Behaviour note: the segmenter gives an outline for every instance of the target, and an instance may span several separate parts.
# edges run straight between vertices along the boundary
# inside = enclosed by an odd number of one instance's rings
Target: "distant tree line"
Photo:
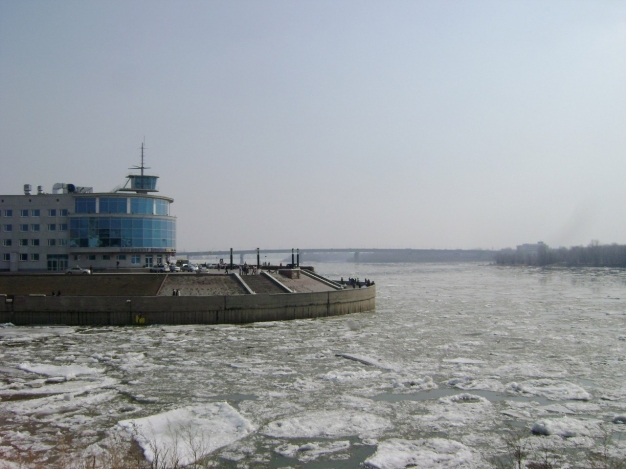
[[[608,267],[626,267],[626,245],[611,244],[603,245],[594,240],[587,246],[578,246],[567,248],[561,247],[554,250],[544,243],[540,243],[528,249],[528,245],[520,246],[517,250],[509,249],[502,250],[496,254],[496,263],[503,265],[518,265],[541,266],[554,265],[577,266]]]

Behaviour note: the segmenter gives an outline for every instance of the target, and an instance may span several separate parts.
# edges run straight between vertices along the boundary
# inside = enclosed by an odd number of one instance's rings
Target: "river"
[[[229,326],[79,327],[15,327],[5,324],[0,329],[0,467],[38,467],[67,467],[88,457],[105,457],[115,435],[127,442],[131,431],[147,458],[171,457],[174,450],[178,463],[190,463],[203,453],[207,467],[248,468],[402,468],[406,467],[479,468],[505,465],[514,441],[523,446],[532,458],[552,458],[561,467],[585,467],[583,457],[600,448],[602,439],[609,437],[608,451],[617,458],[626,459],[626,271],[614,269],[546,269],[475,264],[376,264],[316,263],[316,272],[334,279],[353,277],[373,279],[377,287],[377,307],[375,312],[332,318]]]

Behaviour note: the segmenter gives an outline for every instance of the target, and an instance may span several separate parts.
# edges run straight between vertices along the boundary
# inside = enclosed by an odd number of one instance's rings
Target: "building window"
[[[37,253],[33,253],[35,254],[31,254],[31,261],[39,261],[40,257],[39,259],[39,254]]]
[[[52,217],[56,216],[56,211],[57,213],[56,209],[48,209],[48,216],[52,216]]]
[[[60,216],[64,216],[62,217],[68,216],[68,210],[66,209],[60,209],[59,212],[60,212]]]
[[[68,231],[68,224],[66,223],[61,223],[63,224],[59,224],[59,231]]]
[[[90,261],[96,260],[96,255],[95,255],[91,254],[93,255],[88,255],[88,260],[92,260]]]
[[[102,255],[102,260],[106,261],[110,260],[110,255]]]
[[[12,239],[4,239],[3,241],[3,245],[7,247],[13,246],[12,245]]]
[[[78,255],[74,255],[74,260],[76,261],[80,260],[80,256]]]
[[[13,231],[12,226],[12,224],[7,224],[3,225],[3,230],[7,232],[9,232]]]
[[[40,244],[40,240],[38,239],[31,239],[30,242],[31,246],[39,246]]]
[[[139,189],[154,190],[156,187],[156,183],[158,178],[153,176],[143,176],[133,175],[132,186],[133,189]]]
[[[116,260],[121,261],[126,261],[126,255],[124,254],[118,254],[120,255],[116,255]]]
[[[84,217],[71,217],[70,222],[70,247],[77,248],[176,248],[176,220],[144,216],[124,217],[108,217],[104,216],[96,217],[86,216]]]
[[[13,211],[12,209],[8,209],[4,211],[4,216],[7,217],[12,217],[13,215]]]
[[[3,261],[9,261],[11,260],[10,253],[4,253],[3,256]]]
[[[28,261],[28,254],[19,254],[19,260],[22,261]]]
[[[40,215],[40,209],[33,209],[32,212],[32,216],[35,217],[39,217]]]
[[[127,213],[127,198],[109,198],[101,197],[99,200],[99,213]]]
[[[131,258],[131,264],[141,264],[141,256],[139,255],[132,255]]]
[[[131,214],[154,214],[153,203],[153,199],[149,198],[131,198]]]
[[[59,242],[59,246],[67,246],[68,242],[68,240],[66,239],[60,239],[58,240]]]
[[[27,224],[20,224],[20,231],[25,232],[29,231],[29,225]]]
[[[79,198],[75,199],[75,213],[96,213],[96,198],[90,198],[84,197],[86,198]]]
[[[31,226],[31,230],[34,231],[39,232],[40,230],[40,224],[32,224]]]
[[[155,202],[156,215],[169,215],[169,202],[165,200],[162,200],[156,199]]]
[[[28,246],[28,239],[20,239],[19,241],[19,245],[22,246]]]
[[[28,217],[29,215],[29,210],[27,209],[21,209],[20,212],[20,216],[23,217]]]
[[[48,231],[56,231],[56,224],[48,224]]]
[[[55,246],[56,244],[56,239],[48,239],[48,246]]]

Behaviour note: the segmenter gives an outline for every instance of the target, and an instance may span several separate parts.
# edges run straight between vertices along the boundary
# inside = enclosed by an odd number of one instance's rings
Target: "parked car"
[[[181,269],[178,265],[174,264],[170,264],[169,266],[170,272],[180,272],[181,270]]]
[[[64,272],[69,275],[74,274],[80,274],[87,275],[92,273],[90,269],[85,268],[81,268],[78,266],[70,268],[69,268]]]
[[[165,273],[170,272],[170,268],[168,265],[164,264],[155,264],[150,268],[150,272],[163,273]]]
[[[198,267],[193,264],[184,264],[181,269],[184,272],[196,272],[198,269]]]

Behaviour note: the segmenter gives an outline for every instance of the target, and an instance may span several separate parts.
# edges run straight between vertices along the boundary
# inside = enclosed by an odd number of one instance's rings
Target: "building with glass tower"
[[[92,267],[97,270],[151,266],[160,263],[166,263],[176,253],[176,218],[170,215],[171,198],[156,195],[158,176],[145,175],[142,149],[142,165],[131,168],[141,170],[140,174],[130,174],[125,186],[111,192],[97,193],[90,187],[82,187],[71,184],[55,184],[51,193],[44,193],[41,185],[34,194],[30,185],[24,184],[24,195],[0,195],[0,271],[65,271],[69,266]]]

